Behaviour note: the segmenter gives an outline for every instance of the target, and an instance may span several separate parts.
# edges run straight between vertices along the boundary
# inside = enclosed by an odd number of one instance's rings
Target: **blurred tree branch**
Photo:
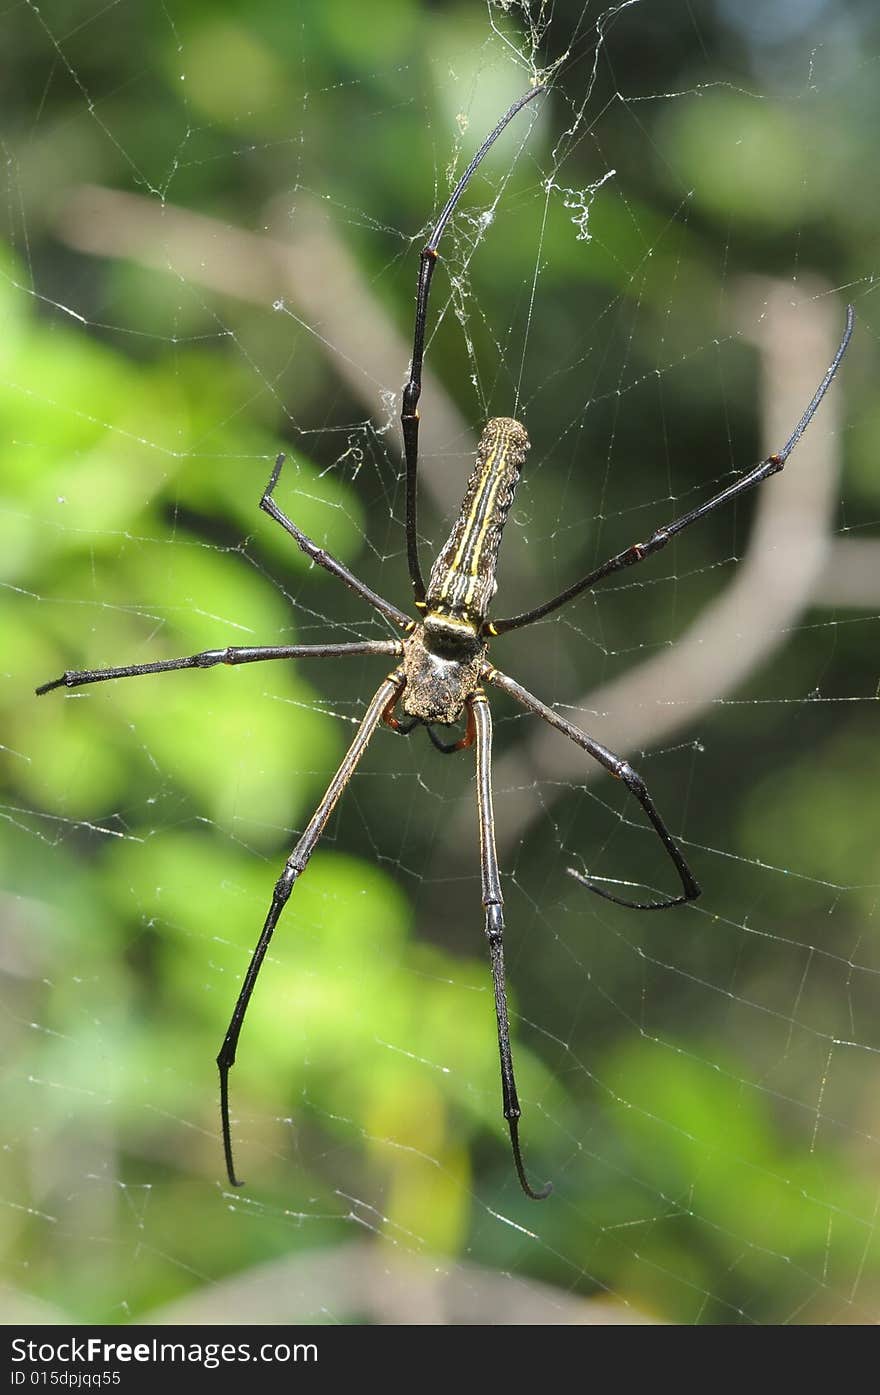
[[[69,246],[92,255],[126,259],[227,296],[269,309],[279,298],[312,337],[335,371],[380,430],[386,429],[392,413],[398,453],[402,461],[402,439],[398,418],[384,396],[390,383],[402,387],[413,344],[394,326],[317,200],[300,192],[292,219],[288,207],[269,212],[275,235],[255,234],[146,196],[89,185],[74,188],[62,204],[55,231]],[[421,423],[421,445],[424,456],[454,449],[467,456],[475,452],[477,437],[430,368],[425,368],[424,383],[432,408]],[[420,482],[440,511],[456,511],[463,486],[459,478],[437,470],[423,472]],[[416,258],[412,280],[415,294]]]
[[[390,1245],[361,1241],[341,1247],[320,1249],[262,1264],[195,1292],[145,1316],[144,1321],[152,1324],[307,1323],[350,1318],[378,1324],[433,1325],[643,1325],[654,1321],[628,1304],[579,1297],[551,1285],[466,1263],[404,1253]]]

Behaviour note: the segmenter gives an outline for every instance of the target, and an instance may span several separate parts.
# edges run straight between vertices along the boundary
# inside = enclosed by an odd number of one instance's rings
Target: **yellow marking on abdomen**
[[[501,535],[528,445],[525,429],[511,418],[496,418],[489,422],[484,432],[461,512],[450,536],[435,563],[429,588],[430,606],[468,612],[475,608],[482,617],[490,596]],[[482,585],[488,594],[480,600],[477,592]],[[509,491],[499,507],[499,491]],[[487,547],[487,539],[494,533],[492,544]],[[450,548],[453,553],[446,562]]]

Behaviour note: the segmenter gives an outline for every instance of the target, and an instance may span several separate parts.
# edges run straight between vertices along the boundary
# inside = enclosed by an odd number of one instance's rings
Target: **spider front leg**
[[[696,899],[701,893],[701,888],[655,806],[643,779],[628,763],[562,717],[508,676],[487,665],[483,676],[495,686],[507,692],[523,706],[564,734],[618,779],[622,780],[640,803],[675,867],[682,885],[682,895],[649,902],[635,902],[619,897],[590,881],[574,869],[567,869],[570,875],[596,894],[614,903],[633,909],[662,910]]]
[[[509,1128],[514,1162],[520,1185],[527,1196],[535,1200],[545,1199],[553,1189],[549,1182],[540,1190],[533,1189],[526,1176],[519,1143],[518,1126],[521,1113],[513,1069],[505,981],[503,900],[495,841],[491,778],[492,721],[488,700],[481,690],[468,701],[469,715],[475,730],[481,865],[482,899],[486,914],[485,932],[488,943],[493,981],[502,1084],[503,1112]]]
[[[344,582],[347,587],[393,623],[405,631],[411,629],[412,619],[392,603],[377,594],[327,551],[312,540],[284,513],[275,501],[274,494],[285,458],[284,454],[278,455],[268,483],[260,501],[260,508],[282,526],[311,560]]]
[[[36,695],[40,696],[60,687],[71,688],[120,678],[133,677],[193,668],[203,670],[221,664],[232,666],[279,659],[339,657],[357,655],[388,655],[399,657],[402,651],[401,641],[389,640],[385,641],[355,641],[336,644],[313,645],[259,646],[252,647],[230,646],[220,649],[208,650],[180,658],[87,671],[67,671],[59,678],[45,683],[36,688]]]
[[[352,743],[308,825],[286,862],[284,869],[275,886],[269,911],[251,960],[217,1059],[220,1076],[221,1116],[224,1152],[229,1182],[235,1187],[242,1185],[235,1175],[231,1136],[228,1093],[229,1074],[235,1062],[238,1041],[254,986],[280,916],[299,877],[305,869],[332,812],[389,705],[395,703],[405,681],[402,670],[397,669],[389,676],[373,697]]]
[[[428,307],[432,277],[438,260],[438,247],[444,231],[466,186],[488,151],[510,122],[521,109],[546,90],[543,85],[537,85],[514,102],[492,131],[486,137],[457,183],[441,213],[420,256],[420,267],[417,288],[413,347],[408,378],[402,397],[401,426],[404,442],[406,469],[406,538],[408,567],[416,605],[424,610],[426,589],[419,561],[417,519],[417,491],[419,420],[418,402],[421,394]]]

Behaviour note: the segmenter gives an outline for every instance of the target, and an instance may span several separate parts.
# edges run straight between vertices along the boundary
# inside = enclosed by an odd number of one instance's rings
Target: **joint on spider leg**
[[[647,788],[643,779],[626,760],[620,762],[615,772],[616,778],[622,780],[633,793],[645,793]]]
[[[193,656],[193,666],[197,668],[206,668],[214,666],[219,663],[224,663],[229,664],[231,661],[231,651],[229,647],[224,649],[211,650],[201,652]]]
[[[702,886],[693,875],[688,867],[687,872],[687,886],[684,898],[685,902],[696,900],[702,895]]]
[[[421,419],[417,406],[421,390],[419,385],[411,378],[403,390],[401,420],[404,425],[409,422],[417,422]]]
[[[297,880],[305,869],[303,865],[292,864],[288,863],[278,879],[273,890],[273,905],[279,906],[279,912],[283,908],[290,896]]]
[[[673,535],[667,528],[662,527],[655,530],[647,542],[634,544],[630,550],[632,563],[640,561],[647,555],[665,546],[670,540]]]
[[[65,687],[69,688],[76,685],[71,681],[75,676],[74,671],[65,671],[60,678],[45,683],[39,686],[35,690],[35,695],[40,696],[61,687]]]
[[[503,941],[503,910],[501,900],[486,903],[485,907],[486,913],[486,924],[485,931],[490,947],[496,946]]]

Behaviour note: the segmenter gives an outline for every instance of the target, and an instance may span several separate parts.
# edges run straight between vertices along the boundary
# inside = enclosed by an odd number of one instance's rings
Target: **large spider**
[[[370,589],[287,518],[273,498],[284,458],[279,455],[259,506],[280,524],[308,557],[341,580],[401,632],[402,638],[337,644],[229,647],[169,660],[90,671],[70,671],[36,689],[38,696],[54,689],[174,670],[287,659],[364,655],[391,656],[400,661],[372,698],[352,743],[310,821],[284,865],[218,1056],[224,1154],[230,1184],[240,1186],[234,1169],[228,1099],[229,1078],[249,1001],[280,915],[377,727],[382,723],[404,735],[423,724],[436,748],[448,754],[475,745],[483,904],[495,1000],[504,1115],[509,1127],[514,1164],[524,1193],[535,1200],[546,1198],[552,1185],[536,1191],[527,1180],[518,1137],[520,1110],[513,1069],[505,985],[503,898],[495,844],[491,773],[492,720],[483,682],[501,690],[561,732],[624,784],[640,803],[674,865],[682,892],[661,900],[630,902],[568,869],[588,889],[616,904],[644,910],[662,910],[697,898],[701,889],[655,806],[642,777],[629,765],[488,662],[488,640],[543,618],[611,574],[645,560],[697,520],[782,470],[826,393],[849,343],[854,311],[848,306],[844,335],[829,368],[785,446],[706,502],[654,531],[646,541],[629,546],[538,607],[506,619],[488,619],[502,534],[530,442],[522,424],[511,418],[494,418],[485,425],[458,518],[425,583],[420,566],[416,520],[419,412],[428,300],[441,236],[465,188],[484,156],[515,115],[545,89],[537,85],[513,104],[479,148],[451,194],[421,254],[410,377],[404,390],[401,419],[406,459],[406,534],[408,569],[420,618],[415,620]],[[432,729],[455,724],[464,712],[467,730],[461,739],[444,743]]]

